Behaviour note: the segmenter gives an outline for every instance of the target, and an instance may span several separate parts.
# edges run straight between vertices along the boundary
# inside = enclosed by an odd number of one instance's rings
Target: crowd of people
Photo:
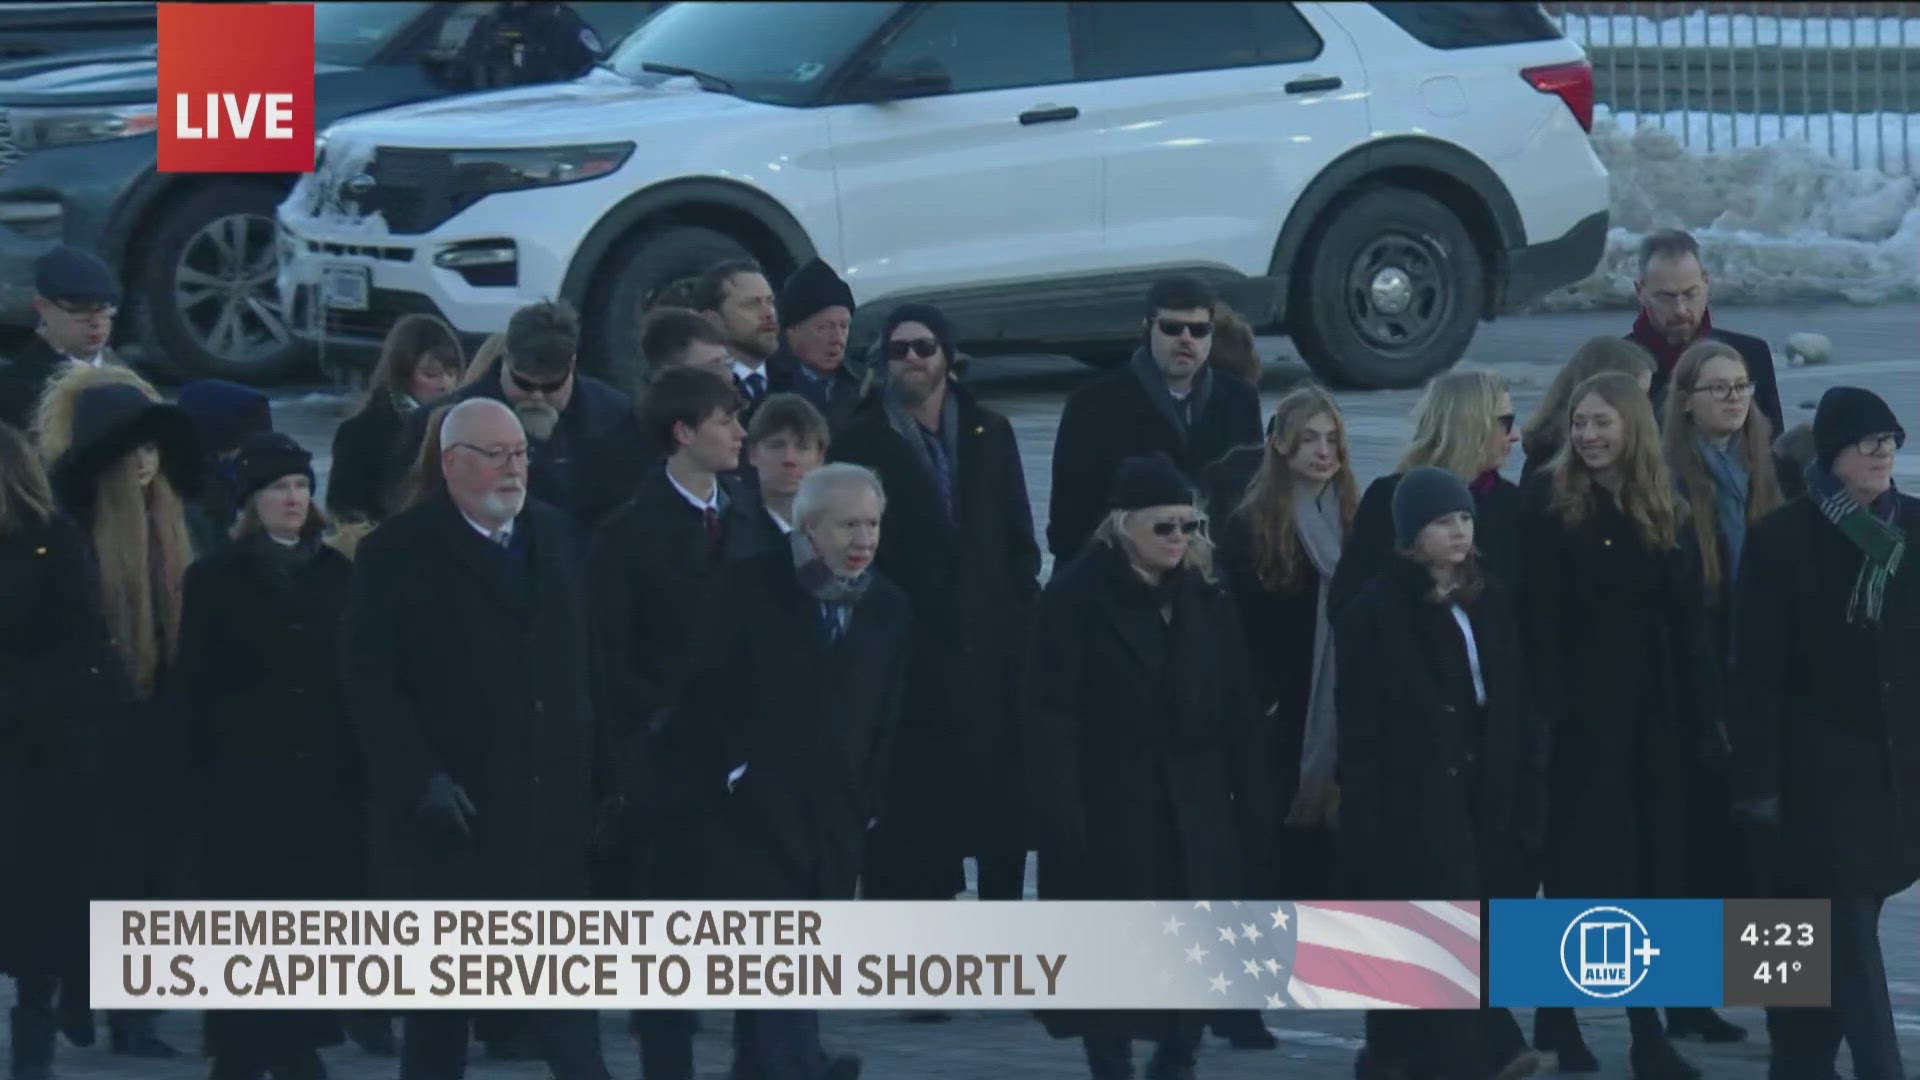
[[[853,292],[818,260],[775,288],[757,264],[727,261],[654,297],[640,327],[643,378],[621,387],[578,370],[578,318],[561,302],[525,307],[472,357],[438,319],[411,315],[394,326],[357,410],[338,427],[324,501],[309,451],[278,431],[259,392],[219,380],[187,384],[172,403],[110,354],[118,285],[98,258],[63,247],[38,266],[39,337],[0,376],[0,966],[17,980],[11,1043],[14,1080],[52,1077],[57,1037],[88,1046],[87,898],[953,900],[973,860],[979,898],[1021,900],[1033,851],[1041,899],[1813,896],[1833,899],[1833,1008],[1768,1010],[1774,1080],[1828,1080],[1844,1039],[1860,1080],[1902,1076],[1876,925],[1884,900],[1920,879],[1920,577],[1902,565],[1920,510],[1891,480],[1904,429],[1884,400],[1858,387],[1829,388],[1810,425],[1785,433],[1768,346],[1710,324],[1707,273],[1694,240],[1669,231],[1639,253],[1641,316],[1627,335],[1581,343],[1524,421],[1497,373],[1457,368],[1426,386],[1398,469],[1361,486],[1338,401],[1310,383],[1284,395],[1263,425],[1251,333],[1200,280],[1166,277],[1144,297],[1138,350],[1071,393],[1057,426],[1045,542],[1055,561],[1047,583],[1013,426],[968,390],[953,328],[936,306],[891,309],[866,357],[849,355]],[[314,1080],[343,1036],[398,1057],[403,1080],[454,1080],[476,1035],[494,1056],[543,1059],[559,1080],[608,1077],[592,1013],[423,1013],[392,1016],[270,1011],[206,1015],[213,1080]],[[1361,1080],[1514,1080],[1554,1055],[1563,1072],[1598,1069],[1571,1009],[1537,1009],[1531,1041],[1509,1011],[1368,1013]],[[1245,1049],[1275,1045],[1258,1013],[1043,1012],[1047,1032],[1081,1040],[1093,1080],[1134,1076],[1136,1041],[1152,1043],[1149,1080],[1191,1079],[1206,1029]],[[769,1009],[735,1017],[732,1075],[740,1080],[852,1080],[861,1059],[823,1047],[816,1013]],[[1748,1036],[1712,1009],[1628,1009],[1639,1080],[1699,1077],[1674,1040]],[[644,1080],[692,1080],[696,1013],[634,1012]],[[135,1057],[175,1055],[146,1014],[110,1013],[112,1049]],[[1518,485],[1501,474],[1516,443],[1526,454]]]

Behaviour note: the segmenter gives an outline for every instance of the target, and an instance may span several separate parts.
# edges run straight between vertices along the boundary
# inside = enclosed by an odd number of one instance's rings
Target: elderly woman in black
[[[408,416],[419,408],[436,406],[458,386],[466,360],[459,340],[445,323],[431,315],[409,314],[396,322],[383,343],[381,355],[370,377],[367,392],[357,411],[336,428],[326,502],[329,511],[335,516],[377,522],[398,509],[397,486],[403,478],[397,455]]]
[[[314,503],[312,458],[288,436],[270,433],[249,437],[234,460],[240,511],[230,546],[193,564],[186,577],[179,679],[189,708],[190,789],[197,793],[205,894],[237,900],[354,898],[363,866],[360,769],[344,714],[337,649],[352,572],[346,557],[322,542],[323,518]],[[338,1020],[330,1013],[270,1011],[206,1014],[206,1036],[214,1080],[258,1080],[270,1070],[275,1080],[320,1080],[326,1075],[314,1050],[339,1040]]]
[[[1338,828],[1344,897],[1375,899],[1418,899],[1529,895],[1532,890],[1526,864],[1539,843],[1544,805],[1544,732],[1528,702],[1517,623],[1508,588],[1481,571],[1474,549],[1474,497],[1458,476],[1434,466],[1408,471],[1395,489],[1392,506],[1397,556],[1342,611],[1337,625],[1340,782],[1344,794]],[[1509,1010],[1489,1008],[1474,1012],[1375,1011],[1367,1013],[1367,1046],[1355,1073],[1363,1079],[1400,1075],[1469,1080],[1528,1076],[1539,1066]],[[1463,964],[1457,977],[1472,979]]]
[[[131,695],[101,619],[86,539],[57,509],[47,478],[24,435],[0,423],[0,598],[0,761],[0,879],[9,883],[0,892],[0,969],[16,979],[16,1003],[11,1014],[11,1069],[16,1080],[40,1080],[50,1075],[57,1029],[81,1046],[95,1037],[88,1005],[88,899],[96,893],[96,873],[110,821],[98,805],[102,728]]]
[[[1687,817],[1692,769],[1725,759],[1726,746],[1720,706],[1722,686],[1709,636],[1697,544],[1663,456],[1649,398],[1632,376],[1614,371],[1589,379],[1571,396],[1567,437],[1553,460],[1530,481],[1520,529],[1524,639],[1538,697],[1551,731],[1549,827],[1542,872],[1547,895],[1559,897],[1683,897],[1688,889]],[[1631,1062],[1636,1080],[1689,1080],[1702,1074],[1675,1052],[1653,1008],[1630,1008]],[[1597,1069],[1570,1008],[1543,1008],[1536,1011],[1535,1046],[1556,1052],[1563,1072]]]
[[[1158,455],[1124,461],[1113,480],[1108,514],[1083,552],[1056,573],[1039,602],[1028,665],[1028,717],[1034,731],[1040,814],[1039,892],[1042,899],[1187,900],[1248,896],[1260,879],[1274,816],[1271,771],[1238,620],[1226,595],[1210,581],[1210,552],[1192,488],[1169,458]],[[1159,1044],[1147,1072],[1151,1080],[1191,1080],[1204,1012],[1048,1012],[1041,1017],[1055,1037],[1081,1036],[1094,1080],[1133,1076],[1132,1040],[1145,1037]]]
[[[1832,1009],[1769,1009],[1772,1080],[1832,1076],[1839,1043],[1846,1040],[1858,1080],[1889,1080],[1903,1075],[1877,927],[1884,901],[1920,880],[1920,737],[1913,724],[1920,679],[1920,575],[1909,564],[1920,536],[1920,501],[1896,491],[1892,478],[1894,454],[1906,435],[1885,401],[1864,388],[1834,387],[1823,394],[1814,419],[1816,458],[1807,470],[1808,492],[1756,524],[1746,540],[1736,591],[1732,786],[1741,817],[1757,826],[1768,857],[1768,896],[1831,897]]]

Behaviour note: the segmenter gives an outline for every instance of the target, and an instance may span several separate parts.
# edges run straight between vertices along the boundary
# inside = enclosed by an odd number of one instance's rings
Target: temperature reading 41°
[[[1803,967],[1802,961],[1778,961],[1760,963],[1753,976],[1756,982],[1769,985],[1776,981],[1784,984],[1789,981],[1790,975],[1799,973]]]

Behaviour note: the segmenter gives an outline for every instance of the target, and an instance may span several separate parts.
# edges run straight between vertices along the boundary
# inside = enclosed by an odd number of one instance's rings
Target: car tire
[[[594,321],[587,329],[583,352],[587,371],[629,392],[636,390],[646,371],[640,349],[640,326],[646,301],[664,287],[680,279],[701,274],[719,262],[753,258],[745,246],[722,233],[696,226],[680,226],[623,240],[607,259],[596,304],[590,304]]]
[[[277,186],[242,182],[215,182],[168,203],[149,224],[150,238],[138,252],[133,284],[135,328],[147,362],[177,378],[216,377],[251,383],[274,382],[305,368],[312,352],[294,334],[276,286],[276,209],[284,194]]]
[[[1340,206],[1310,242],[1304,268],[1295,276],[1290,333],[1297,350],[1316,375],[1334,385],[1365,389],[1397,389],[1417,386],[1457,362],[1471,341],[1485,301],[1483,259],[1463,224],[1445,205],[1424,194],[1404,188],[1376,187],[1364,190]]]

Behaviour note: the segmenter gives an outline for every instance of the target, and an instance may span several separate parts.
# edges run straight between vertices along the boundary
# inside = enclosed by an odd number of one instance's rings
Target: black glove
[[[1696,755],[1699,762],[1711,769],[1720,770],[1730,761],[1732,754],[1730,742],[1724,722],[1716,720],[1705,726],[1699,734],[1696,744]]]
[[[450,776],[443,772],[435,772],[429,779],[417,809],[418,814],[452,822],[463,839],[470,839],[469,817],[477,816],[477,811],[462,788],[451,780]]]
[[[1736,822],[1749,825],[1776,827],[1780,824],[1780,799],[1776,796],[1741,800],[1734,802],[1732,809],[1733,817]]]

